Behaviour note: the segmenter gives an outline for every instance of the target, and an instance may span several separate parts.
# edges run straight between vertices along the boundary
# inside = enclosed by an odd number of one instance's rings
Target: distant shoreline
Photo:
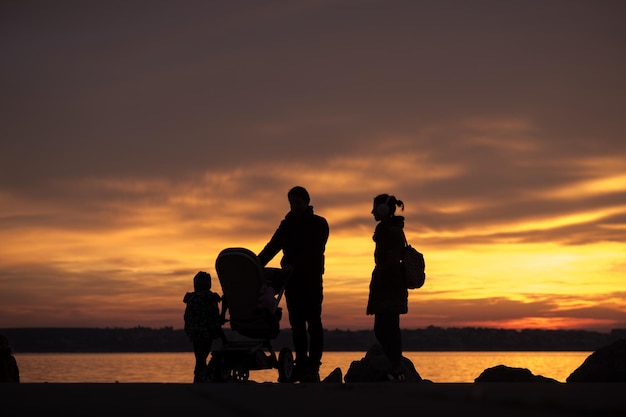
[[[481,328],[443,328],[431,326],[421,329],[404,329],[402,334],[404,351],[457,351],[461,352],[484,351],[594,351],[617,340],[626,338],[626,329],[615,329],[608,333],[580,330],[516,330]],[[10,328],[0,329],[0,333],[6,335],[14,352],[25,353],[50,353],[159,352],[191,352],[191,345],[183,330],[169,327],[157,329],[142,327],[132,328]],[[362,352],[368,350],[376,341],[372,330],[325,330],[325,350],[330,351]],[[271,340],[273,347],[292,347],[291,332],[287,329],[283,329],[277,338]],[[227,329],[226,332],[229,337],[237,337]]]

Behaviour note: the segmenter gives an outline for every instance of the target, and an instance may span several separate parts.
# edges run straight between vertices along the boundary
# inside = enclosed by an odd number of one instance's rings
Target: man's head
[[[290,204],[291,212],[297,215],[300,215],[304,213],[308,207],[310,202],[310,197],[308,191],[303,187],[299,186],[295,186],[289,190],[288,195],[288,199]]]
[[[288,195],[288,199],[291,201],[292,198],[299,198],[303,200],[307,206],[310,202],[310,197],[308,192],[304,187],[300,186],[295,186],[289,190]]]

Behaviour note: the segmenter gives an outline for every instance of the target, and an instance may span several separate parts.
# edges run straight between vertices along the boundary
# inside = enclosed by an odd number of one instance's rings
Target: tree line
[[[619,339],[626,339],[626,329],[615,329],[608,333],[583,330],[538,330],[534,329],[518,330],[466,327],[460,328],[446,328],[431,326],[420,329],[402,329],[403,351],[594,351]],[[183,330],[166,327],[157,329],[139,326],[132,328],[12,328],[0,329],[0,333],[8,337],[14,353],[75,352],[185,352],[192,351],[192,347]],[[326,351],[367,351],[376,341],[372,330],[336,330],[325,330],[325,338],[324,342]],[[278,352],[283,346],[293,349],[290,331],[284,328],[278,336],[270,341],[271,346]],[[228,339],[233,341],[241,337],[225,328]]]

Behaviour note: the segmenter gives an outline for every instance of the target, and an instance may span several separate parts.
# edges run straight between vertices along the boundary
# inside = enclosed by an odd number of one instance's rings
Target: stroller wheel
[[[232,374],[233,378],[236,382],[246,382],[249,378],[249,370],[245,368],[240,368],[238,369],[234,369]]]
[[[295,372],[293,355],[290,349],[285,347],[279,352],[278,363],[278,374],[279,372],[278,382],[285,383],[294,382],[295,377],[294,370]]]

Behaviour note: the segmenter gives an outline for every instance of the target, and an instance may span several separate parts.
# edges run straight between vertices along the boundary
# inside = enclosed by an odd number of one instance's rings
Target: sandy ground
[[[427,382],[333,383],[286,384],[246,382],[241,383],[179,384],[124,383],[118,384],[79,383],[40,383],[0,384],[0,407],[2,415],[7,417],[52,415],[67,416],[139,416],[168,417],[189,415],[222,416],[285,416],[296,417],[319,416],[329,417],[340,416],[456,416],[466,415],[507,417],[524,416],[626,416],[626,383],[547,384],[539,383],[434,383]]]

